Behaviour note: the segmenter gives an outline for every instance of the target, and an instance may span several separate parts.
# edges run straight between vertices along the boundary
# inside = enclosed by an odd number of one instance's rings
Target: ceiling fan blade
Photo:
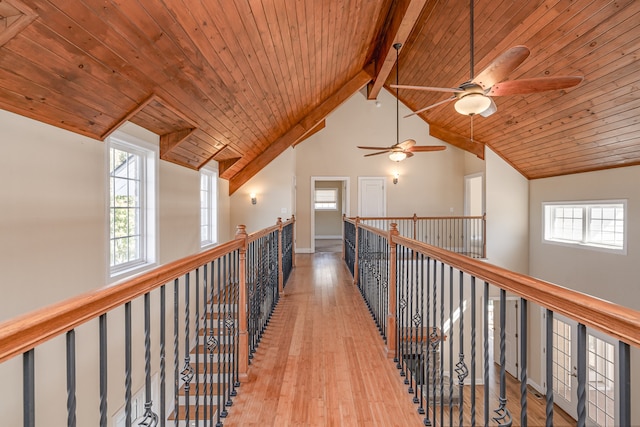
[[[583,81],[583,77],[579,76],[558,76],[556,77],[545,77],[507,81],[494,85],[491,89],[488,95],[493,96],[499,96],[521,94],[525,94],[569,88],[577,85]]]
[[[413,156],[414,155],[413,153],[409,151],[405,151],[404,153],[406,154],[406,158],[409,158]]]
[[[451,101],[457,98],[454,96],[451,97],[421,109],[414,112],[403,117],[405,118],[418,114],[427,110],[433,108]]]
[[[396,144],[396,147],[400,148],[403,150],[407,150],[414,146],[416,143],[416,141],[412,139],[408,139],[398,144]]]
[[[441,151],[446,149],[446,146],[414,146],[406,150],[408,152],[413,152],[411,153],[420,152],[426,152]]]
[[[499,56],[475,77],[471,82],[478,84],[485,90],[506,79],[510,73],[514,70],[529,56],[530,52],[526,46],[516,46],[509,49]]]
[[[489,98],[491,101],[491,103],[487,109],[480,113],[479,114],[483,117],[488,117],[493,114],[497,111],[497,107],[494,101],[489,96]]]
[[[464,91],[459,88],[452,88],[432,87],[424,86],[402,85],[395,85],[393,84],[389,87],[396,89],[403,89],[416,90],[429,91],[446,92],[450,92],[459,93]]]
[[[390,150],[384,150],[386,151],[382,151],[375,153],[367,154],[363,156],[365,157],[375,156],[377,155],[384,154],[390,152]]]
[[[391,149],[393,147],[388,147],[370,146],[358,146],[356,147],[360,149],[379,150],[385,150],[387,151]]]

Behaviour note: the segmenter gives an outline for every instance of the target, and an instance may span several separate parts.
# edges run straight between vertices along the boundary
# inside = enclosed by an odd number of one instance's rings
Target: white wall
[[[487,257],[489,263],[524,274],[528,274],[528,220],[529,192],[527,179],[518,172],[490,149],[486,147],[485,151],[486,171],[485,195],[487,219]]]
[[[386,154],[367,158],[362,156],[372,152],[358,149],[356,145],[389,146],[396,142],[396,105],[395,98],[384,89],[379,96],[381,107],[377,108],[373,101],[367,101],[363,93],[357,93],[326,118],[326,128],[295,147],[297,188],[296,195],[296,238],[298,251],[310,250],[311,244],[311,193],[311,176],[339,176],[350,177],[350,217],[357,214],[358,176],[378,176],[387,178],[387,216],[427,215],[462,215],[463,201],[464,152],[430,136],[427,124],[419,117],[401,118],[410,112],[404,105],[400,104],[400,140],[415,139],[419,145],[447,145],[447,150],[439,152],[420,153],[400,163],[391,162]],[[395,169],[400,173],[398,184],[393,185],[392,178]]]
[[[281,217],[283,221],[291,217],[293,210],[293,193],[295,162],[294,150],[289,148],[265,167],[234,193],[230,198],[230,220],[231,234],[235,235],[236,226],[242,224],[246,226],[248,234],[276,224],[277,218]],[[256,193],[257,201],[256,205],[251,204],[250,197],[251,193]]]

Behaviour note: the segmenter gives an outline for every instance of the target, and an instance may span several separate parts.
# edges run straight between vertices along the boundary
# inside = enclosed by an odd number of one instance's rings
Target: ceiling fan
[[[391,146],[387,147],[358,146],[359,149],[380,150],[377,152],[364,155],[367,157],[389,153],[389,158],[393,161],[400,161],[413,156],[415,152],[428,152],[445,150],[447,146],[416,146],[416,141],[412,139],[408,139],[400,143],[397,143]]]
[[[518,95],[570,88],[582,82],[583,76],[562,76],[534,78],[504,81],[531,53],[526,46],[516,46],[509,49],[498,57],[476,76],[474,76],[474,0],[470,0],[470,79],[456,88],[449,88],[405,85],[389,85],[393,88],[402,89],[432,91],[454,93],[451,97],[413,112],[404,117],[408,117],[447,103],[456,100],[454,107],[460,114],[473,116],[479,114],[485,118],[498,111],[492,96]]]
[[[364,157],[368,157],[388,153],[390,160],[399,162],[409,157],[412,157],[414,152],[419,152],[440,151],[446,149],[446,146],[416,146],[416,141],[412,139],[408,139],[402,142],[399,142],[399,106],[398,89],[396,89],[396,143],[388,147],[366,146],[357,146],[361,149],[372,150],[378,150],[378,152],[364,155]],[[397,86],[399,75],[399,61],[398,63],[399,50],[402,45],[401,43],[395,43],[393,46],[396,51],[396,84]]]

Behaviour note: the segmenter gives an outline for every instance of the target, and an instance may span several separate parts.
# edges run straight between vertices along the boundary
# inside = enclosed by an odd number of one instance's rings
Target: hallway
[[[249,425],[272,426],[344,426],[348,425],[387,426],[421,426],[422,421],[393,364],[386,357],[383,342],[359,293],[338,253],[320,253],[313,255],[297,255],[297,264],[285,289],[286,296],[280,300],[251,365],[249,381],[242,384],[224,422],[225,426],[245,426]]]

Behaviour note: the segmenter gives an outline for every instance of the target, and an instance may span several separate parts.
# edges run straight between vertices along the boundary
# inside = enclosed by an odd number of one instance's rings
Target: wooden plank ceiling
[[[101,140],[127,119],[161,135],[161,158],[197,170],[212,159],[219,161],[222,178],[229,179],[232,193],[282,151],[323,128],[325,116],[368,82],[372,97],[395,80],[393,42],[405,42],[400,54],[400,84],[456,87],[469,78],[469,5],[466,1],[399,0],[0,0],[0,108]],[[476,0],[475,27],[476,73],[510,46],[523,44],[531,48],[531,56],[508,77],[512,79],[559,75],[582,75],[586,79],[579,87],[553,92],[495,98],[498,110],[492,117],[474,119],[474,144],[469,141],[469,118],[456,113],[451,103],[424,112],[420,116],[453,143],[479,155],[485,143],[530,179],[640,163],[640,98],[637,91],[640,79],[640,1],[590,1],[550,0],[544,1]],[[400,90],[400,97],[413,111],[446,98],[449,94]]]

